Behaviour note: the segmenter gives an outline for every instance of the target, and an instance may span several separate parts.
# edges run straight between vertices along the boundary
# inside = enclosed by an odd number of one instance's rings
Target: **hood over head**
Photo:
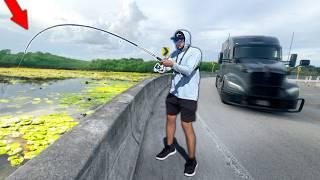
[[[171,40],[183,39],[185,40],[185,44],[182,50],[183,51],[185,51],[190,45],[191,47],[191,33],[189,31],[182,29],[178,29],[174,34],[172,38],[171,36]]]

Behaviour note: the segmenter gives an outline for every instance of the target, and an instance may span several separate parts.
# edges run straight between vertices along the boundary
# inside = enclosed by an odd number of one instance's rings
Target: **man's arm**
[[[201,51],[195,51],[194,54],[193,54],[190,56],[186,65],[179,65],[178,63],[174,62],[172,67],[173,69],[174,70],[182,74],[187,76],[191,75],[192,72],[198,67],[200,62],[201,62]]]

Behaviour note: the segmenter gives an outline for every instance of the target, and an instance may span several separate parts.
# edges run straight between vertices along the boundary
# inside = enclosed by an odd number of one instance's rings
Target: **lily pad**
[[[7,146],[8,142],[7,140],[0,140],[0,147],[4,147]]]
[[[8,154],[7,153],[8,151],[6,147],[0,147],[0,155]]]
[[[22,152],[24,150],[20,147],[15,149],[14,149],[6,153],[11,156],[12,155],[14,155]]]
[[[10,160],[10,164],[13,166],[17,166],[21,164],[24,160],[24,158],[22,156],[18,155],[13,155],[15,156],[10,156],[8,159],[9,162]]]
[[[5,147],[9,148],[9,151],[6,153],[11,156],[12,155],[14,155],[22,152],[23,150],[20,146],[20,144],[18,143],[12,143],[14,144],[10,144]]]
[[[48,104],[53,104],[53,101],[51,100],[46,100],[45,102]]]
[[[32,104],[39,104],[41,102],[41,98],[34,98],[32,102]]]
[[[7,99],[0,99],[0,103],[8,103],[11,102]]]
[[[24,154],[24,159],[31,159],[38,155],[40,153],[37,151],[29,151]]]

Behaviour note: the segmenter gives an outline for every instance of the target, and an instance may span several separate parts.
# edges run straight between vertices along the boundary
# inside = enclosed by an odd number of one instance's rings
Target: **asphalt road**
[[[150,120],[146,128],[145,136],[135,172],[134,179],[264,179],[300,179],[320,179],[320,87],[318,87],[301,84],[301,96],[306,98],[306,103],[304,109],[299,113],[277,113],[265,112],[234,106],[222,104],[214,86],[214,78],[202,78],[200,89],[200,95],[197,114],[198,114],[197,120],[194,124],[197,137],[197,158],[199,163],[199,167],[196,175],[192,178],[184,177],[183,173],[186,144],[180,125],[180,118],[177,122],[177,131],[176,135],[177,141],[180,147],[178,149],[180,153],[170,157],[164,161],[159,161],[155,159],[155,155],[161,150],[163,146],[162,142],[165,135],[165,112],[164,99],[167,93],[165,91],[159,98],[159,102],[155,108],[153,116]]]

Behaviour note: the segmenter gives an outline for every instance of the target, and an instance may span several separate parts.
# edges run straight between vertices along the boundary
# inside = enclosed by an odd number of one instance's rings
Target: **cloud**
[[[123,13],[119,15],[119,16],[115,22],[110,25],[110,29],[113,31],[126,36],[131,39],[137,39],[141,34],[140,30],[140,26],[141,22],[147,19],[147,18],[138,7],[136,2],[135,1],[131,1],[126,3],[123,9]]]
[[[135,1],[126,1],[123,5],[122,9],[118,12],[121,12],[113,21],[105,20],[104,17],[99,17],[98,20],[92,23],[91,26],[103,29],[132,40],[135,40],[142,35],[140,27],[141,22],[147,19],[145,15],[141,11],[137,5]],[[91,29],[78,28],[73,27],[69,28],[64,28],[58,29],[52,32],[50,40],[53,42],[74,43],[81,43],[86,44],[91,46],[88,48],[91,51],[95,50],[99,51],[103,49],[108,49],[113,50],[120,47],[119,45],[121,40],[113,36],[107,34],[103,32],[99,32]]]
[[[292,32],[296,33],[291,53],[299,53],[299,58],[310,58],[313,64],[320,65],[320,53],[319,48],[320,40],[317,36],[320,32],[320,24],[315,20],[320,18],[320,13],[318,9],[320,1],[314,0],[285,0],[281,1],[253,0],[244,0],[240,1],[230,0],[219,1],[215,0],[192,1],[178,0],[174,1],[164,0],[160,1],[138,0],[121,0],[117,1],[105,0],[97,0],[89,6],[87,0],[53,0],[49,1],[27,0],[20,0],[23,7],[27,8],[30,16],[30,29],[27,33],[15,26],[9,19],[3,20],[4,24],[0,28],[0,35],[9,37],[0,37],[7,40],[0,42],[0,49],[10,47],[18,49],[17,43],[29,40],[32,35],[48,26],[60,23],[77,23],[90,25],[105,29],[125,37],[150,50],[160,53],[161,47],[168,46],[173,50],[173,43],[168,39],[177,28],[185,28],[191,31],[194,45],[202,49],[204,56],[204,60],[216,60],[223,41],[227,38],[229,33],[233,36],[240,35],[269,35],[278,37],[283,47],[283,56],[287,55]],[[75,28],[58,28],[43,35],[34,45],[33,51],[41,50],[68,54],[72,57],[100,58],[127,57],[140,57],[146,59],[151,59],[149,55],[114,37],[90,30]],[[4,4],[0,9],[1,13],[10,13]],[[19,40],[10,42],[10,38],[19,36]]]

